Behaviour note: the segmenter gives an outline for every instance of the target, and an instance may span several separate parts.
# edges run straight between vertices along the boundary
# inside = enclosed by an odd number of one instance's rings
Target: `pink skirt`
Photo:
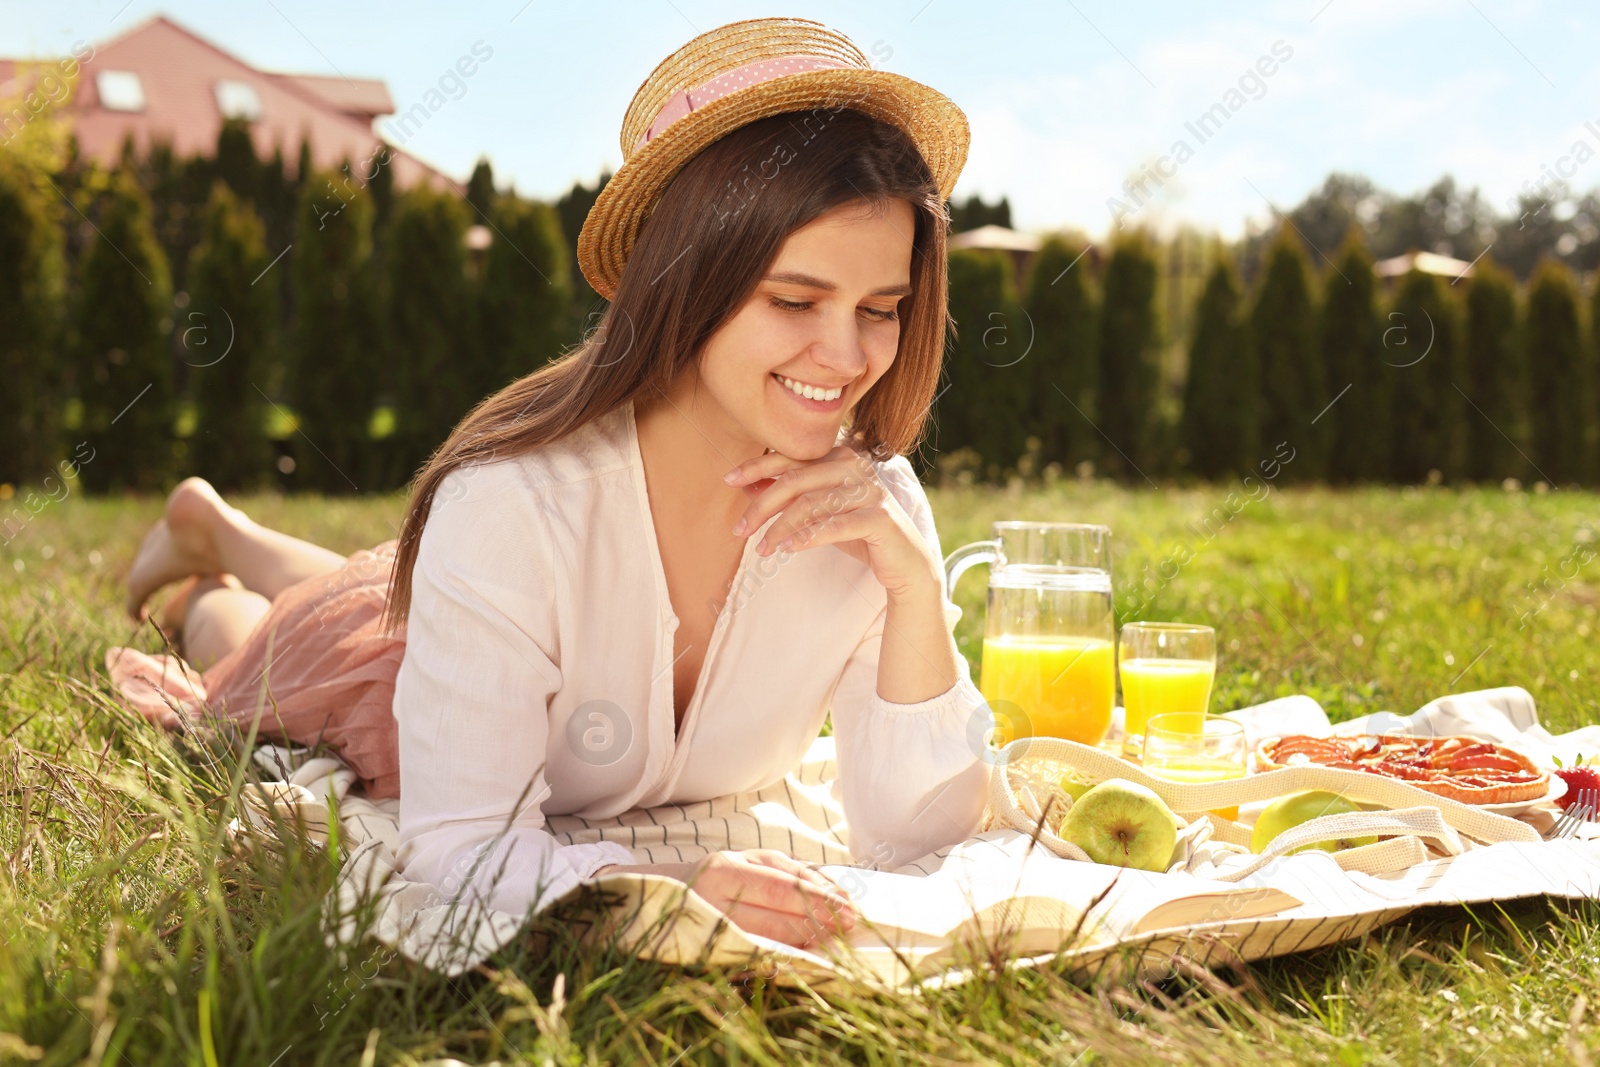
[[[304,580],[280,592],[244,643],[198,675],[185,661],[168,654],[150,655],[131,648],[111,647],[105,661],[117,692],[130,708],[148,716],[167,717],[179,709],[194,718],[224,718],[248,730],[254,721],[260,738],[310,745],[325,741],[356,773],[370,798],[399,796],[397,731],[392,709],[394,683],[404,651],[404,625],[392,636],[381,633],[380,622],[398,542],[392,540],[351,554],[340,569]]]

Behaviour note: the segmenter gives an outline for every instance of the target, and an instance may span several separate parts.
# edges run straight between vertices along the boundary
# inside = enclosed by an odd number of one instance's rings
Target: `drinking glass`
[[[1156,715],[1150,718],[1143,733],[1142,764],[1151,773],[1168,780],[1191,783],[1244,778],[1248,767],[1248,750],[1244,728],[1232,719],[1206,717],[1199,732],[1192,729],[1192,716],[1186,712]],[[1236,821],[1239,808],[1235,805],[1212,811],[1220,817]]]
[[[1115,694],[1114,623],[1110,569],[1110,530],[1102,525],[1002,520],[993,524],[994,539],[961,547],[946,557],[947,592],[952,594],[958,577],[969,567],[980,562],[991,563],[979,688],[996,720],[995,740],[1002,745],[1020,737],[1049,736],[1095,745],[1103,739],[1110,723]]]
[[[1215,632],[1211,626],[1180,623],[1132,622],[1122,626],[1118,660],[1125,717],[1123,756],[1129,759],[1139,759],[1146,722],[1155,715],[1170,714],[1181,716],[1169,724],[1173,729],[1186,728],[1192,734],[1200,733],[1205,720],[1216,664]]]

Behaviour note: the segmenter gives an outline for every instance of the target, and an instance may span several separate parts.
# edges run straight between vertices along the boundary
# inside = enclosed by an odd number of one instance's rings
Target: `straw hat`
[[[904,130],[921,151],[943,196],[948,200],[968,153],[969,129],[964,113],[943,94],[904,76],[872,68],[867,58],[848,37],[810,19],[759,18],[733,22],[697,36],[660,63],[637,89],[624,116],[620,139],[624,162],[602,190],[580,232],[576,249],[580,268],[596,292],[612,299],[639,231],[672,178],[701,150],[732,130],[766,116],[787,112],[852,107]]]

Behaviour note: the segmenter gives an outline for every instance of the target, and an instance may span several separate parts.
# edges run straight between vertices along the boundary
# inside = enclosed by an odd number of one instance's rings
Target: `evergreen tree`
[[[1105,269],[1098,341],[1097,380],[1098,430],[1109,443],[1102,453],[1109,470],[1126,478],[1150,467],[1159,376],[1155,298],[1157,267],[1150,239],[1142,230],[1134,229],[1120,233],[1110,252]]]
[[[1600,390],[1600,267],[1593,274],[1589,302],[1588,337],[1589,345],[1587,354],[1591,367],[1595,368],[1595,387]],[[1525,386],[1525,396],[1529,397],[1529,418],[1531,423],[1532,415],[1532,403],[1531,399],[1532,387],[1532,370],[1524,362]],[[1600,397],[1596,397],[1597,411],[1600,411]],[[1531,429],[1528,438],[1531,440]]]
[[[1035,340],[1029,359],[1032,371],[1031,429],[1041,440],[1043,462],[1058,462],[1069,472],[1081,461],[1097,458],[1101,440],[1093,428],[1096,404],[1096,343],[1097,287],[1085,252],[1088,244],[1082,239],[1053,235],[1045,239],[1031,264],[1025,305]]]
[[[1325,474],[1331,482],[1381,480],[1387,477],[1387,438],[1389,377],[1381,373],[1381,332],[1373,267],[1360,227],[1350,227],[1333,266],[1323,277],[1323,298],[1319,324],[1318,348],[1332,405],[1319,420],[1327,425]]]
[[[976,193],[968,196],[965,202],[947,201],[946,206],[950,216],[952,233],[958,233],[978,228],[985,225],[996,225],[1011,229],[1011,210],[1008,197],[1003,197],[993,205],[987,203]]]
[[[1466,426],[1466,477],[1478,481],[1499,481],[1510,476],[1525,480],[1533,474],[1522,454],[1529,451],[1527,411],[1528,370],[1518,336],[1516,279],[1486,255],[1477,261],[1472,278],[1465,284],[1464,379],[1460,385],[1477,410],[1470,407],[1463,413]]]
[[[205,160],[197,158],[185,159],[176,156],[168,142],[158,140],[151,144],[137,168],[137,181],[150,199],[153,225],[159,242],[170,267],[174,291],[184,291],[187,285],[186,272],[190,251],[199,241],[204,220],[203,207],[212,179],[206,174],[211,168]]]
[[[477,223],[492,217],[495,207],[496,193],[491,165],[487,157],[480,157],[475,166],[470,177],[466,192],[466,199],[472,209],[472,220]]]
[[[0,420],[0,483],[23,484],[49,476],[61,450],[58,432],[63,367],[56,347],[62,322],[63,250],[58,204],[41,189],[42,181],[17,158],[0,155],[0,381],[9,402],[6,417]]]
[[[1413,269],[1404,276],[1390,311],[1383,337],[1383,376],[1391,382],[1390,448],[1391,478],[1408,484],[1423,481],[1436,469],[1445,480],[1459,477],[1463,466],[1463,406],[1458,308],[1448,283],[1436,275]]]
[[[260,194],[258,177],[261,169],[248,123],[240,118],[224,119],[219,131],[217,145],[212,163],[214,178],[225,182],[237,196],[255,204]]]
[[[297,213],[299,201],[303,199],[315,176],[315,169],[310,141],[308,137],[302,137],[297,158],[297,163],[294,182],[297,195]]]
[[[271,262],[260,217],[222,181],[215,183],[207,206],[205,235],[193,254],[189,270],[193,299],[184,316],[184,351],[196,413],[196,428],[190,443],[190,467],[222,490],[258,488],[273,469],[273,451],[266,434],[263,375],[272,352],[278,307],[276,286],[261,276]]]
[[[165,488],[174,470],[174,394],[172,358],[167,345],[171,292],[168,265],[152,230],[149,202],[129,173],[114,171],[98,206],[98,238],[89,243],[81,263],[73,321],[77,332],[73,366],[83,410],[83,437],[93,456],[80,467],[85,488],[94,491],[125,489],[151,491]]]
[[[1026,357],[1028,331],[1016,293],[1009,255],[992,249],[955,249],[949,255],[950,312],[956,324],[956,338],[947,360],[948,382],[937,404],[938,450],[945,455],[962,446],[974,448],[981,458],[986,479],[999,482],[1025,452],[1026,429],[1023,419],[1029,404],[1032,370]]]
[[[366,188],[372,198],[374,209],[374,251],[381,259],[383,251],[383,236],[390,224],[395,198],[393,155],[396,150],[383,142],[363,169],[363,177],[370,173]]]
[[[603,302],[596,291],[589,285],[577,262],[576,245],[583,224],[599,195],[611,178],[610,171],[603,171],[593,188],[577,181],[555,204],[569,258],[569,275],[572,280],[573,298],[567,336],[577,337],[591,328],[598,318],[591,315]]]
[[[475,353],[472,297],[465,242],[469,211],[461,198],[417,186],[397,197],[388,248],[390,346],[396,366],[397,430],[394,439],[399,470],[388,472],[405,482],[482,396],[482,353]]]
[[[1579,297],[1570,269],[1555,260],[1542,259],[1529,284],[1526,309],[1525,358],[1531,370],[1533,425],[1533,461],[1539,472],[1559,486],[1593,481],[1594,474],[1595,377],[1592,354],[1582,343],[1579,320]]]
[[[1246,343],[1240,308],[1240,289],[1230,257],[1220,255],[1208,278],[1200,302],[1193,340],[1190,347],[1181,426],[1181,441],[1188,452],[1190,467],[1202,477],[1213,480],[1252,472],[1259,456],[1259,384],[1254,349]]]
[[[1315,309],[1309,268],[1304,250],[1291,227],[1282,227],[1267,255],[1266,269],[1249,318],[1249,334],[1260,376],[1260,448],[1274,453],[1286,443],[1295,459],[1283,469],[1285,479],[1304,480],[1323,475],[1324,432],[1319,416],[1332,398],[1315,351]]]
[[[288,385],[302,433],[295,441],[296,482],[319,491],[344,493],[372,488],[376,481],[369,427],[376,399],[375,386],[384,351],[374,336],[376,294],[371,269],[374,206],[370,194],[358,187],[333,211],[322,191],[332,176],[315,172],[302,190],[292,273],[297,308]]]
[[[532,373],[559,356],[565,339],[572,293],[567,250],[555,212],[549,205],[509,196],[501,200],[497,216],[498,231],[488,249],[481,288],[479,318],[486,376],[477,387],[485,395],[524,375]]]

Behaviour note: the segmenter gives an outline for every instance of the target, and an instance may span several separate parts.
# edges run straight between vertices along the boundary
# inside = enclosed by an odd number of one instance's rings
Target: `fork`
[[[1574,803],[1565,809],[1544,837],[1546,841],[1566,839],[1574,837],[1581,826],[1594,819],[1600,807],[1600,791],[1591,788],[1579,791]]]

